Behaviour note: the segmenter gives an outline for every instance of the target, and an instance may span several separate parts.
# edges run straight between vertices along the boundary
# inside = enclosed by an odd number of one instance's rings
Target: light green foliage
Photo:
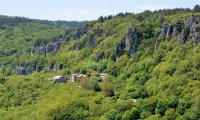
[[[76,32],[73,30],[67,30],[47,24],[23,21],[15,25],[11,25],[6,22],[0,28],[0,64],[2,67],[0,70],[0,119],[18,119],[61,120],[65,119],[78,120],[122,120],[135,120],[139,119],[150,120],[195,120],[200,118],[200,71],[200,45],[192,46],[189,35],[185,44],[181,44],[181,35],[167,37],[162,31],[161,26],[166,24],[175,26],[180,20],[184,20],[191,16],[191,11],[188,9],[175,9],[173,10],[162,10],[153,12],[148,11],[138,14],[121,13],[116,16],[100,17],[98,21],[92,21],[87,24],[88,34],[84,34],[78,39],[74,40],[73,36]],[[131,56],[128,55],[125,39],[129,29],[132,25],[136,26],[138,30],[138,36],[141,38],[136,52]],[[48,43],[52,43],[60,39],[66,41],[60,45],[59,50],[43,54],[38,54],[30,55],[30,48],[34,48],[34,43],[40,43],[43,48]],[[66,81],[73,73],[85,74],[90,73],[90,77],[81,77],[74,83],[66,83],[62,84],[56,83],[50,83],[48,79],[57,75],[63,75]],[[16,75],[16,65],[31,66],[41,68],[41,70],[35,71],[28,75]],[[190,32],[190,28],[184,27],[186,37]],[[92,41],[88,41],[92,34],[93,47],[88,44]],[[116,49],[117,45],[121,47],[118,56]],[[98,35],[96,30],[102,30],[102,33]],[[159,43],[155,52],[155,45],[156,41]],[[199,25],[197,25],[197,34],[199,34]],[[193,16],[200,16],[197,11]],[[5,69],[2,68],[5,64]]]
[[[133,108],[130,110],[128,110],[123,114],[122,119],[125,120],[136,120],[140,118],[140,114],[139,110],[135,109],[137,108]]]

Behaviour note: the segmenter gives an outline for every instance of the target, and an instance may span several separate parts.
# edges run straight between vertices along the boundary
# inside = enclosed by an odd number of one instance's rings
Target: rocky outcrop
[[[123,50],[125,47],[126,46],[122,43],[118,44],[117,45],[115,48],[115,59],[121,56],[123,52]]]
[[[24,66],[20,65],[18,66],[16,66],[16,74],[21,75],[26,75],[27,74],[26,69]]]
[[[190,32],[189,36],[191,41],[192,46],[195,47],[200,41],[200,29],[199,31],[200,25],[200,17],[196,17],[196,19],[193,15],[192,17],[189,17],[186,22],[190,27]]]
[[[95,62],[99,62],[100,60],[104,59],[105,56],[103,52],[102,54],[101,54],[95,58]]]
[[[6,68],[5,65],[3,65],[1,66],[2,70],[2,74],[6,74],[5,73]]]
[[[69,42],[69,37],[66,38],[66,37],[62,35],[57,35],[59,36],[56,36],[50,39],[37,39],[33,44],[32,48],[29,49],[30,55],[33,56],[34,54],[38,54],[42,55],[47,54],[51,52],[57,52],[62,44],[66,44],[67,42],[68,40]]]
[[[180,34],[181,32],[181,38],[182,44],[186,44],[185,43],[188,38],[190,38],[191,43],[194,48],[200,41],[200,37],[199,33],[200,31],[197,31],[196,27],[200,24],[200,17],[196,17],[192,15],[193,16],[188,17],[186,20],[182,21],[178,21],[176,25],[177,26],[178,26],[177,30]]]
[[[121,46],[119,45],[118,44],[115,48],[115,58],[119,57],[121,53]]]
[[[58,70],[63,70],[64,66],[63,64],[60,64],[58,68]]]
[[[30,52],[31,56],[33,56],[35,52],[35,49],[33,48],[31,48]]]
[[[102,29],[98,29],[96,30],[93,32],[92,32],[89,34],[87,39],[86,40],[86,44],[88,47],[95,48],[97,45],[98,44],[96,40],[95,41],[95,36],[101,36],[103,32],[103,30]]]
[[[159,44],[159,42],[157,40],[154,45],[154,52],[156,52],[158,48]]]
[[[16,73],[16,74],[21,75],[26,75],[30,74],[34,71],[39,72],[43,70],[44,70],[45,66],[43,63],[42,63],[34,62],[36,63],[31,63],[24,65],[13,65],[16,66],[14,69]],[[49,72],[54,72],[58,70],[61,70],[65,67],[63,66],[65,65],[61,64],[57,67],[54,62],[52,62],[49,67],[49,69],[48,67]],[[3,67],[2,68],[3,70]]]
[[[59,50],[60,44],[59,42],[54,42],[56,43],[50,43],[45,46],[45,52],[46,54],[50,52],[57,51]]]
[[[192,15],[193,16],[188,17],[185,21],[184,19],[184,26],[187,26],[185,27],[190,26],[191,27],[196,21],[197,23],[196,18],[196,17]]]
[[[35,54],[41,54],[39,55],[47,54],[53,52],[57,52],[59,49],[62,43],[63,44],[67,41],[64,40],[62,41],[58,41],[50,43],[48,43],[44,46],[38,46],[30,49],[30,55],[33,56]]]
[[[176,26],[175,27],[174,25],[173,30],[172,36],[175,37],[179,34],[178,33]]]
[[[141,27],[144,27],[145,24],[149,22],[148,21],[145,17],[145,21],[144,19],[141,23]]]
[[[53,63],[51,63],[49,70],[50,72],[54,72],[56,69],[55,64]]]
[[[184,23],[182,21],[178,20],[174,26],[171,27],[173,27],[172,32],[172,37],[176,37],[177,35],[181,33],[184,27]]]
[[[191,41],[193,47],[197,45],[200,40],[198,33],[199,33],[196,29],[196,25],[197,27],[200,22],[200,17],[196,17],[192,15],[193,16],[191,16],[184,20],[178,20],[175,25],[171,26],[173,25],[163,25],[161,34],[159,37],[163,35],[165,35],[167,36],[164,36],[164,40],[166,37],[167,39],[171,37],[172,35],[172,37],[176,37],[180,35],[180,37],[176,39],[179,46],[179,43],[185,44],[189,37]],[[156,44],[155,42],[155,52],[156,50],[157,42]],[[163,37],[161,38],[163,39]]]
[[[193,24],[191,28],[190,29],[190,37],[191,41],[195,41],[196,31],[196,24]]]
[[[46,39],[38,39],[33,43],[33,47],[36,48],[41,46],[45,46],[48,42],[50,40]]]
[[[162,29],[162,33],[160,33],[166,35],[166,37],[168,40],[171,36],[173,32],[173,26],[171,25],[162,25],[164,26],[160,29]]]
[[[101,36],[103,32],[103,30],[101,29],[97,29],[96,31],[95,29],[94,35]]]
[[[27,66],[26,69],[26,74],[31,74],[33,70],[32,71],[32,66]]]
[[[100,37],[103,33],[103,30],[102,29],[98,29],[96,30],[92,30],[94,31],[87,32],[87,37],[83,40],[85,41],[79,41],[81,42],[77,41],[80,43],[76,44],[78,43],[72,45],[69,49],[69,50],[78,51],[82,49],[82,47],[87,46],[93,48],[97,48],[95,47],[99,44],[98,43],[95,38],[96,38],[96,36]]]
[[[178,33],[182,33],[181,32],[184,26],[184,23],[182,21],[178,20],[175,26],[176,28],[176,30]]]
[[[181,35],[181,40],[182,44],[185,44],[187,38],[186,37],[184,34],[185,34],[184,31],[185,30],[182,30]]]
[[[195,47],[200,41],[199,34],[197,33],[199,33],[196,29],[196,28],[200,22],[200,17],[196,17],[192,15],[192,16],[189,17],[185,20],[181,21],[179,20],[176,24],[176,29],[174,28],[173,32],[173,36],[175,36],[179,34],[180,32],[181,40],[182,44],[185,44],[188,38],[189,38],[193,47]]]
[[[33,48],[35,52],[34,54],[31,55],[37,54],[40,54],[41,55],[45,54],[45,50],[44,47],[40,47],[36,48]]]
[[[84,35],[88,33],[88,27],[86,26],[82,26],[84,27],[81,27],[75,30],[75,32],[72,37],[73,40],[78,40],[79,39]]]
[[[40,65],[36,65],[36,67],[35,71],[40,72],[44,67]]]
[[[140,37],[136,27],[137,26],[133,26],[129,28],[128,33],[125,39],[126,47],[128,51],[128,55],[130,56],[134,53],[136,52],[137,48],[140,43]]]
[[[162,28],[162,32],[163,34],[167,34],[167,33],[169,29],[169,25],[163,25]]]
[[[86,45],[89,47],[94,48],[97,46],[97,43],[94,38],[95,35],[94,34],[90,34],[87,39],[86,41]]]
[[[170,25],[167,30],[167,32],[166,36],[167,34],[166,38],[169,39],[170,38],[173,31],[173,26]]]
[[[16,74],[21,75],[26,75],[31,74],[33,71],[40,72],[42,69],[43,71],[44,65],[38,64],[39,63],[34,63],[34,64],[20,65],[16,65],[15,69],[14,69],[16,73]],[[11,68],[12,70],[12,67]]]
[[[26,75],[31,74],[33,70],[33,66],[29,65],[25,66],[23,65],[19,65],[17,66],[16,67],[16,74],[21,75]]]

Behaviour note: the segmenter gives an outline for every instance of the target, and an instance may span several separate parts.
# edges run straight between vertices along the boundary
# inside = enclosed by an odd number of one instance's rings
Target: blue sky
[[[68,20],[66,21],[77,20],[79,21],[84,20],[93,20],[98,18],[99,16],[114,15],[121,12],[132,12],[136,13],[141,12],[148,9],[151,10],[161,9],[166,8],[174,8],[178,7],[178,8],[182,7],[187,8],[193,8],[194,5],[199,4],[200,0],[0,0],[0,15],[19,16],[41,19],[54,20]]]

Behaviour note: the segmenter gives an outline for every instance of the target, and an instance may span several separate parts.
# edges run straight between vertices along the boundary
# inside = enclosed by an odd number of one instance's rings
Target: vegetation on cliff
[[[0,72],[0,119],[68,119],[75,120],[80,119],[121,120],[135,120],[139,119],[152,120],[196,120],[200,118],[200,50],[200,44],[200,19],[199,6],[196,5],[193,10],[187,9],[162,10],[152,12],[148,10],[138,14],[126,13],[121,13],[115,16],[100,17],[97,21],[92,21],[87,24],[73,30],[70,30],[55,26],[45,24],[30,22],[22,22],[14,26],[6,25],[1,25],[0,36],[0,62],[2,65]],[[67,80],[73,73],[78,73],[83,74],[90,73],[90,77],[85,78],[81,77],[74,83],[66,83],[62,84],[49,82],[47,79],[57,75],[62,75]],[[101,72],[108,75],[104,78],[100,76]]]

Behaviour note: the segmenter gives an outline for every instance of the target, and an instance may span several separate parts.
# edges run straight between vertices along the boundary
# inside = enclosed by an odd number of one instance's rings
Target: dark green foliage
[[[119,116],[119,111],[116,110],[116,109],[112,109],[110,110],[104,114],[105,118],[109,119],[110,120],[120,120],[121,118],[120,114]]]
[[[99,20],[97,21],[102,23],[104,21],[104,17],[102,16],[101,16],[97,19]]]
[[[1,25],[0,27],[4,28],[4,26],[2,25],[15,26],[21,23],[26,22],[30,22],[35,23],[44,24],[60,27],[71,28],[71,29],[79,27],[86,24],[87,23],[86,21],[82,22],[72,21],[59,21],[61,20],[55,21],[41,20],[35,19],[31,19],[23,17],[12,17],[0,15],[0,21]]]
[[[17,18],[3,16],[0,28],[0,64],[2,67],[0,70],[0,119],[16,119],[61,120],[65,119],[78,120],[94,120],[98,119],[102,120],[106,119],[115,120],[135,120],[139,119],[152,120],[185,120],[195,120],[200,118],[200,71],[200,47],[198,39],[200,32],[199,24],[196,24],[195,38],[191,38],[191,25],[185,25],[190,23],[190,19],[196,18],[200,16],[199,12],[193,12],[193,17],[190,9],[178,9],[171,9],[159,10],[151,12],[147,10],[142,13],[135,14],[129,13],[121,13],[115,16],[100,17],[98,20],[89,22],[87,25],[76,30],[68,30],[54,26],[64,26],[68,24],[61,21],[54,22],[58,25],[53,24],[49,21],[39,21],[15,17]],[[126,41],[128,29],[134,25],[137,29],[137,33],[130,37],[140,37],[140,42],[131,41],[136,43],[137,50],[129,57],[127,47],[129,43]],[[70,76],[76,73],[80,74],[75,83],[52,83],[47,80],[58,75],[64,76],[65,80],[69,80]],[[68,26],[76,27],[81,24],[75,22]],[[178,30],[172,32],[174,26]],[[184,37],[185,41],[180,43]],[[183,22],[188,20],[189,22]],[[75,40],[75,36],[78,36]]]
[[[70,120],[68,119],[73,120],[82,120],[87,118],[88,116],[89,118],[89,112],[87,111],[88,112],[84,111],[88,109],[88,106],[87,105],[82,102],[84,101],[73,101],[69,103],[69,104],[62,106],[59,107],[54,110],[53,110],[48,113],[52,118],[52,119],[57,120],[64,120],[62,119]]]
[[[5,78],[0,78],[0,83],[3,84],[6,82]]]
[[[140,118],[140,111],[136,108],[132,108],[132,109],[125,112],[122,117],[123,120],[136,120]]]
[[[200,12],[200,6],[199,5],[195,5],[193,9],[193,12]]]

